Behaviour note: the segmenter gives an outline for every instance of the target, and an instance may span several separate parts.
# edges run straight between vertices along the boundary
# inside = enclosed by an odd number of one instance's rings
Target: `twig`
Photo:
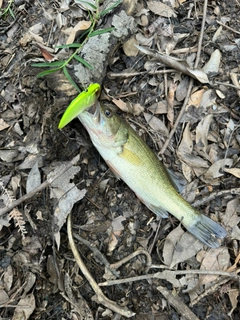
[[[69,243],[75,259],[81,271],[89,282],[92,288],[96,295],[96,300],[98,303],[103,305],[109,309],[128,318],[133,316],[136,314],[131,311],[125,308],[122,308],[119,306],[113,301],[112,301],[105,296],[100,288],[88,270],[79,254],[73,239],[71,223],[71,214],[69,214],[67,224],[67,228]]]
[[[172,130],[170,131],[169,136],[166,140],[160,152],[160,154],[163,154],[167,148],[175,132],[182,117],[185,112],[186,107],[190,96],[193,84],[193,80],[191,77],[189,84],[189,85],[184,103],[180,112],[176,120]],[[208,0],[204,0],[203,14],[202,21],[201,29],[199,37],[198,49],[194,66],[196,68],[198,67],[198,63],[199,63],[202,45],[204,31],[206,16]]]
[[[169,304],[173,306],[176,311],[179,312],[182,317],[188,320],[199,320],[199,318],[186,306],[178,296],[174,296],[169,290],[164,287],[160,286],[157,287],[157,288],[160,292],[167,300]]]
[[[0,210],[0,216],[1,216],[8,212],[23,202],[31,198],[37,193],[45,189],[46,188],[54,181],[60,176],[64,173],[79,161],[79,155],[75,156],[70,162],[67,163],[65,167],[61,168],[54,176],[54,177],[49,178],[40,185],[34,189],[30,192],[13,202],[3,209]]]
[[[240,188],[232,188],[234,189],[220,191],[218,192],[214,192],[212,193],[208,196],[204,197],[201,199],[196,201],[192,204],[190,204],[194,207],[199,207],[201,205],[205,204],[214,199],[217,197],[227,194],[231,194],[233,195],[240,194]]]
[[[143,249],[139,249],[134,252],[121,260],[115,263],[110,265],[111,269],[115,269],[116,270],[121,266],[138,255],[143,254],[145,255],[147,259],[147,263],[145,272],[148,272],[151,266],[152,262],[152,261],[151,257],[149,253]]]
[[[123,77],[127,78],[128,77],[132,77],[147,74],[153,75],[160,74],[171,73],[177,71],[174,69],[169,69],[165,70],[157,70],[137,72],[124,72],[118,73],[110,72],[106,75],[111,78]]]
[[[133,277],[123,279],[115,280],[111,280],[101,283],[99,283],[99,286],[105,286],[116,285],[124,283],[133,282],[141,280],[158,279],[162,279],[166,280],[173,277],[178,275],[195,274],[213,275],[220,276],[224,276],[235,279],[239,280],[239,276],[234,272],[227,272],[216,270],[182,270],[178,271],[168,270],[164,270],[166,271],[156,273]]]
[[[90,242],[76,234],[74,234],[74,238],[76,239],[85,245],[93,252],[93,256],[103,263],[106,268],[116,277],[119,278],[119,274],[114,270],[113,269],[108,261],[102,253],[98,250],[96,246],[90,243]]]
[[[222,26],[232,31],[237,34],[240,34],[240,32],[235,30],[232,28],[217,20],[216,21],[217,23]]]
[[[198,295],[190,304],[190,306],[192,306],[197,303],[203,298],[211,293],[215,292],[218,287],[224,284],[229,281],[229,278],[223,277],[225,278],[222,278],[218,279],[211,283],[211,287],[208,288],[204,290],[204,292]]]
[[[214,81],[214,84],[221,85],[228,87],[234,88],[235,89],[240,90],[240,85],[239,87],[238,82],[235,84],[231,84],[223,82],[218,81]],[[230,73],[230,77],[232,74],[233,73]]]

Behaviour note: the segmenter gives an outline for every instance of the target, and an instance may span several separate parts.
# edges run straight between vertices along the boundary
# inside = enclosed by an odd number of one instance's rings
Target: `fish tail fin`
[[[218,239],[220,239],[224,238],[227,234],[226,230],[221,226],[217,223],[213,221],[213,220],[202,214],[200,214],[199,219],[195,225],[190,227],[187,227],[187,230],[200,240],[205,244],[212,248],[216,248],[220,246]]]

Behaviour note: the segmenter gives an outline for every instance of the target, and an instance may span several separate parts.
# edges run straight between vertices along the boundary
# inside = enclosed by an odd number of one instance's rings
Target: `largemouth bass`
[[[210,247],[215,248],[219,246],[218,238],[224,238],[227,234],[224,228],[194,208],[186,201],[182,197],[177,191],[166,168],[154,153],[131,127],[131,126],[108,107],[101,105],[97,101],[92,107],[79,114],[78,117],[88,132],[94,145],[102,157],[116,176],[120,178],[134,191],[136,195],[152,212],[161,217],[166,218],[169,212],[178,219],[183,224],[186,229],[202,242]]]

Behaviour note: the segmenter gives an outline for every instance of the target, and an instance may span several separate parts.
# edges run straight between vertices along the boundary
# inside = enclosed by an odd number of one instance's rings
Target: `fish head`
[[[122,125],[122,120],[110,107],[105,105],[101,105],[97,100],[92,107],[87,109],[83,112],[78,115],[79,120],[80,120],[90,135],[91,138],[95,145],[99,145],[103,147],[114,147],[122,144],[126,140],[123,136],[124,135]]]

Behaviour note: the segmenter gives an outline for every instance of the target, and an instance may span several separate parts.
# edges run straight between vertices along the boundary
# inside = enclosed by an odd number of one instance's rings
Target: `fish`
[[[108,106],[96,101],[93,106],[78,114],[79,119],[88,132],[93,144],[114,174],[128,185],[145,206],[158,216],[163,218],[167,218],[169,213],[178,219],[187,230],[203,243],[212,248],[216,248],[220,246],[219,239],[223,239],[227,234],[226,230],[220,225],[190,205],[181,195],[177,190],[174,182],[165,165],[161,162],[157,156],[130,125],[121,117]]]

